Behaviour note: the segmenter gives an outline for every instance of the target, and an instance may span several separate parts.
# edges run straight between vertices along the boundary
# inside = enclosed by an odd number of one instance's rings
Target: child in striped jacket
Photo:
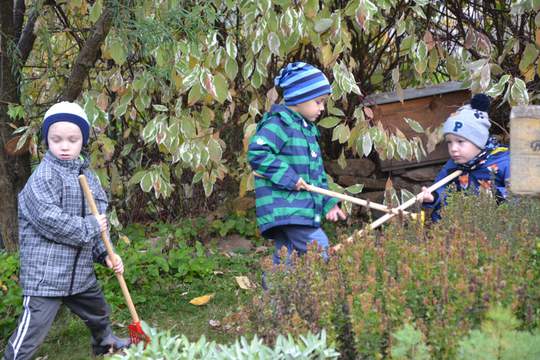
[[[323,215],[327,220],[336,221],[347,217],[339,207],[336,199],[302,190],[307,183],[327,189],[327,176],[325,171],[318,142],[319,132],[314,122],[325,109],[325,102],[331,91],[330,83],[324,74],[317,68],[302,62],[296,62],[285,66],[275,80],[275,85],[282,90],[285,104],[274,105],[258,124],[256,133],[252,138],[249,145],[248,156],[249,163],[257,175],[255,181],[257,222],[263,236],[275,242],[274,263],[278,264],[280,260],[278,252],[285,245],[290,256],[293,250],[301,254],[305,253],[309,244],[315,241],[322,248],[324,257],[328,246],[328,238],[320,226]]]

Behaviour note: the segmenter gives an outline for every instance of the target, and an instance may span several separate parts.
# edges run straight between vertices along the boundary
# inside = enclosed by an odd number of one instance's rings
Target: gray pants
[[[82,293],[64,297],[49,297],[23,296],[23,304],[24,310],[19,318],[17,327],[8,342],[4,355],[4,360],[23,360],[30,359],[38,349],[47,335],[61,305],[65,304],[70,310],[82,319],[91,331],[93,339],[93,344],[100,344],[101,340],[112,333],[109,317],[110,309],[97,282],[94,286]]]

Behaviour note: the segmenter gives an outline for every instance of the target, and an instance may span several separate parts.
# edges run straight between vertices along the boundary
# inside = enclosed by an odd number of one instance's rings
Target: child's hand
[[[106,215],[104,214],[99,214],[95,216],[95,217],[99,225],[100,231],[102,232],[107,231],[108,228]]]
[[[338,205],[335,205],[326,215],[326,219],[335,222],[339,220],[339,219],[344,220],[345,220],[347,216],[346,215],[340,208]]]
[[[299,191],[303,189],[306,189],[308,184],[301,178],[300,177],[296,185],[296,190]]]
[[[427,190],[427,187],[422,187],[422,200],[423,202],[430,203],[434,201],[434,197],[432,193]]]
[[[124,270],[124,268],[122,260],[120,256],[116,254],[114,254],[114,266],[113,263],[108,255],[106,256],[105,261],[108,267],[113,269],[116,273],[122,274]]]

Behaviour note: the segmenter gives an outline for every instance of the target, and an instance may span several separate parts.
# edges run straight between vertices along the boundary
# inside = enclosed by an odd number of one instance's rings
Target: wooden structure
[[[510,171],[511,175],[510,188],[513,193],[529,195],[540,193],[540,106],[517,106],[512,109],[510,117],[510,146],[512,150],[510,153]]]
[[[452,112],[470,100],[470,93],[468,89],[464,89],[461,82],[448,82],[433,86],[421,88],[404,90],[402,103],[395,92],[381,93],[366,97],[364,104],[372,108],[375,122],[381,122],[385,128],[391,131],[397,128],[409,138],[420,135],[424,144],[428,141],[425,135],[416,133],[409,127],[403,118],[410,118],[420,123],[424,129],[429,128],[433,129],[440,126]],[[381,162],[379,170],[397,173],[406,169],[441,164],[447,161],[449,157],[445,143],[441,141],[426,158],[419,161],[387,160]]]

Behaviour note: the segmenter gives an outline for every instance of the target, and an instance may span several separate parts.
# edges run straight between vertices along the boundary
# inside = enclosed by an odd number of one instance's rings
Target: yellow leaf
[[[198,306],[201,306],[206,304],[214,297],[214,293],[210,294],[204,295],[203,296],[197,297],[191,300],[190,303],[191,304]]]
[[[122,234],[119,238],[127,245],[130,245],[131,241],[130,240],[127,236],[123,235]]]
[[[251,282],[248,277],[244,276],[235,276],[235,279],[240,288],[243,289],[247,290],[251,289],[256,288],[256,285]]]

